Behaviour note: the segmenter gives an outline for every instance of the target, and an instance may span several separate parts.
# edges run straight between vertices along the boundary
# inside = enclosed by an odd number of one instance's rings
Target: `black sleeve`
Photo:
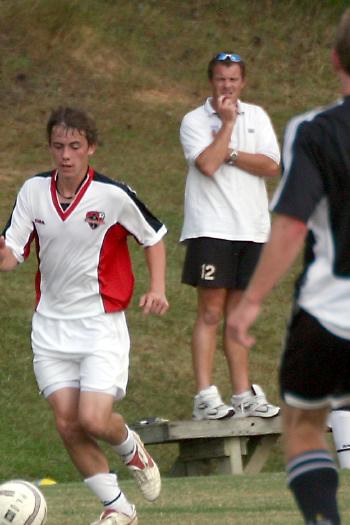
[[[272,201],[271,209],[278,213],[294,217],[306,223],[312,214],[320,199],[324,196],[325,192],[323,181],[321,174],[322,166],[322,157],[319,138],[322,131],[318,125],[312,122],[305,121],[297,123],[294,118],[286,128],[283,150],[283,176]]]

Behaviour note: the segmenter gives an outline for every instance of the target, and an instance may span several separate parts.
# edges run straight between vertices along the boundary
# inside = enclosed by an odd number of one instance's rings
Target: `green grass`
[[[156,523],[171,525],[258,525],[300,525],[302,520],[290,492],[286,487],[285,475],[281,473],[268,473],[255,476],[219,476],[167,479],[163,480],[163,486],[160,498],[153,504],[146,503],[137,491],[132,481],[126,480],[122,483],[123,490],[136,505],[140,524],[145,525],[152,525]],[[67,525],[88,523],[98,516],[100,508],[86,487],[76,483],[64,483],[42,488],[48,504],[48,525]],[[341,477],[342,484],[339,493],[339,503],[344,523],[350,522],[350,508],[346,485],[350,484],[350,476],[348,472],[342,472]]]
[[[95,115],[100,131],[101,143],[93,162],[98,170],[116,179],[127,181],[168,227],[168,293],[171,309],[164,318],[143,318],[137,307],[138,298],[148,285],[142,249],[131,243],[137,281],[134,299],[128,313],[132,344],[130,379],[127,397],[118,407],[130,423],[150,415],[172,419],[190,418],[194,388],[190,352],[190,341],[196,306],[195,291],[179,283],[184,252],[178,243],[182,220],[184,183],[186,168],[178,138],[179,124],[184,114],[201,103],[208,94],[206,71],[208,59],[219,49],[232,49],[245,56],[248,66],[248,84],[244,99],[262,105],[269,112],[281,141],[285,121],[294,114],[338,97],[337,83],[331,74],[329,59],[335,24],[347,1],[324,0],[199,0],[123,0],[0,0],[1,15],[0,20],[0,225],[7,221],[18,188],[28,176],[52,166],[45,142],[45,125],[50,110],[60,104],[80,105]],[[33,284],[35,256],[11,274],[0,275],[0,346],[1,435],[0,441],[0,480],[18,477],[33,479],[51,475],[61,483],[79,480],[55,432],[52,416],[44,400],[38,396],[31,365],[30,324],[34,299]],[[289,313],[292,284],[296,274],[296,268],[281,284],[266,304],[261,318],[254,329],[258,341],[250,356],[251,378],[265,387],[271,401],[278,402],[277,369],[285,324]],[[227,399],[231,393],[219,336],[214,379]],[[176,454],[176,446],[153,447],[163,472],[167,474]],[[272,471],[283,469],[279,444],[265,469]]]

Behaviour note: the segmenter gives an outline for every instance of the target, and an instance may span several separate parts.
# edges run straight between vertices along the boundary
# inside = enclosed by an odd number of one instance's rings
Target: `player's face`
[[[237,64],[228,65],[216,64],[213,70],[213,76],[210,81],[212,88],[213,99],[218,99],[221,95],[230,98],[236,103],[245,84],[241,71],[240,66]]]
[[[76,129],[68,128],[62,125],[52,127],[50,150],[56,166],[61,177],[70,178],[80,178],[86,175],[89,162],[89,158],[95,151],[96,145],[89,145],[86,136]]]

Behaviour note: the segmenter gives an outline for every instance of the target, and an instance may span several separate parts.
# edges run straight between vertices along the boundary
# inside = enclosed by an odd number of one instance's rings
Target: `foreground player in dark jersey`
[[[343,99],[333,106],[323,110],[318,109],[292,120],[286,130],[283,156],[284,168],[283,178],[272,203],[272,208],[276,213],[270,239],[264,250],[251,282],[240,303],[228,320],[231,338],[249,346],[255,342],[248,332],[260,311],[263,300],[291,265],[306,241],[305,268],[297,284],[293,315],[288,330],[280,372],[281,394],[285,404],[283,410],[288,482],[307,524],[340,525],[340,519],[336,498],[338,479],[337,471],[325,439],[326,419],[330,408],[348,404],[350,400],[350,210],[349,202],[350,187],[350,10],[346,10],[337,31],[332,61],[340,82]]]
[[[36,306],[32,324],[32,343],[35,375],[40,389],[54,411],[57,429],[73,462],[84,478],[87,485],[101,500],[105,508],[95,525],[135,525],[137,521],[136,511],[119,488],[116,474],[111,472],[106,458],[96,440],[108,442],[129,468],[145,498],[151,502],[159,496],[161,485],[159,471],[137,434],[128,429],[121,415],[113,411],[113,402],[125,396],[129,361],[129,336],[124,314],[132,295],[134,281],[126,239],[131,235],[143,246],[150,277],[149,290],[139,300],[144,313],[164,314],[168,308],[165,292],[165,247],[162,239],[166,231],[165,226],[153,215],[128,186],[114,181],[96,172],[88,163],[97,145],[97,131],[94,123],[83,111],[63,106],[52,112],[47,125],[49,146],[55,165],[55,170],[36,175],[25,182],[18,194],[12,214],[0,239],[0,271],[10,271],[29,256],[30,244],[34,239],[39,263],[36,279]]]

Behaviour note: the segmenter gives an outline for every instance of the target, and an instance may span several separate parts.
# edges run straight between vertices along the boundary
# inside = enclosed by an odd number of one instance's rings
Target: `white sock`
[[[133,506],[129,503],[124,494],[119,487],[116,474],[112,473],[100,473],[86,479],[84,481],[90,489],[101,501],[105,509],[114,509],[127,515],[131,516],[133,512]]]
[[[121,457],[124,463],[129,463],[133,457],[135,453],[136,447],[136,443],[133,434],[128,427],[126,427],[128,432],[128,433],[127,437],[125,441],[118,445],[113,445],[112,447],[117,454]]]
[[[213,385],[211,385],[210,386],[205,388],[205,389],[200,390],[197,395],[203,396],[214,393],[213,392],[213,386],[216,387]],[[216,393],[216,388],[215,391]]]
[[[344,410],[333,410],[330,415],[330,420],[332,428],[333,437],[338,458],[340,468],[344,468],[349,469],[350,467],[350,411]]]
[[[237,399],[239,399],[243,400],[244,398],[251,397],[252,395],[252,390],[250,389],[245,391],[244,391],[239,394],[233,396]]]

